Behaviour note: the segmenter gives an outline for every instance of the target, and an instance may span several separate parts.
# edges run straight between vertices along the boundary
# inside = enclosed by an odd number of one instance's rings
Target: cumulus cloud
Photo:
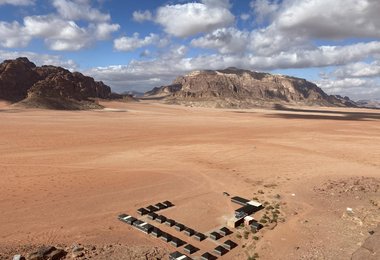
[[[11,23],[5,22],[0,21],[0,46],[7,48],[26,47],[29,43],[31,39],[30,35],[25,34],[23,29],[21,25],[17,22],[16,21]]]
[[[378,29],[380,25],[380,17],[378,14],[380,10],[380,2],[375,0],[311,0],[307,1],[299,0],[288,0],[283,2],[281,7],[274,22],[278,29],[292,35],[297,35],[301,34],[309,37],[325,39],[342,39],[354,37],[361,38],[380,37],[380,32]]]
[[[335,70],[333,73],[334,76],[341,79],[342,78],[351,77],[355,78],[359,77],[380,77],[380,61],[373,61],[375,62],[367,63],[363,62],[351,63],[341,67]]]
[[[74,71],[78,69],[78,65],[74,61],[70,59],[66,60],[61,57],[62,56],[54,55],[50,55],[24,51],[20,52],[19,51],[15,51],[9,52],[11,51],[0,50],[0,61],[8,59],[15,59],[19,57],[26,57],[37,65],[39,66],[44,65],[53,65],[63,67],[70,70],[70,71]]]
[[[114,48],[119,51],[132,51],[136,49],[144,47],[158,42],[160,40],[159,39],[158,35],[152,33],[144,38],[139,38],[139,33],[134,33],[132,37],[124,37],[118,38],[114,40]]]
[[[32,5],[36,2],[33,0],[0,0],[0,5],[4,5],[6,4],[18,6],[25,6]]]
[[[174,78],[191,69],[185,57],[188,49],[182,45],[180,46],[171,46],[169,51],[157,58],[145,61],[139,60],[133,60],[127,65],[116,65],[105,67],[97,67],[85,72],[99,80],[101,80],[108,84],[116,91],[120,91],[130,90],[145,91],[150,89],[154,86],[158,86],[170,83]]]
[[[88,33],[85,29],[80,27],[73,21],[69,21],[63,20],[54,16],[32,16],[24,18],[25,30],[27,34],[33,37],[39,37],[43,38],[50,49],[59,51],[66,50],[78,50],[83,48],[89,44],[90,38]]]
[[[113,33],[119,30],[120,29],[120,25],[118,24],[102,23],[98,23],[100,24],[93,25],[91,26],[95,32],[96,39],[101,40],[106,40],[110,38],[112,33]]]
[[[146,11],[134,11],[133,14],[133,20],[137,22],[141,22],[153,20],[153,16],[151,12],[148,10],[144,10]]]
[[[348,96],[354,100],[367,99],[370,97],[375,99],[380,97],[380,82],[372,79],[348,78],[342,79],[325,79],[314,82],[318,85],[324,89],[327,93],[331,94],[335,94],[344,96]]]
[[[280,8],[280,6],[279,1],[261,0],[254,0],[250,2],[250,6],[253,10],[255,15],[255,19],[257,23],[262,23],[266,20],[271,20],[276,13]]]
[[[191,44],[195,47],[214,49],[217,49],[219,52],[224,54],[229,53],[244,53],[247,45],[249,41],[249,33],[247,32],[238,30],[234,28],[221,28],[223,29],[218,29],[206,35],[191,41]]]
[[[234,15],[226,8],[219,5],[213,6],[202,3],[185,3],[187,4],[168,5],[158,8],[155,22],[161,25],[166,33],[179,37],[186,37],[200,33],[209,32],[218,28],[226,27],[234,22]]]
[[[101,12],[97,9],[91,7],[89,0],[53,0],[53,5],[57,10],[57,11],[63,18],[71,20],[82,20],[80,19],[96,22],[105,22],[110,20],[110,15]]]
[[[201,0],[202,3],[209,6],[214,7],[219,7],[229,9],[231,6],[230,0]]]
[[[86,27],[81,27],[74,21],[64,19],[55,15],[43,15],[41,16],[29,16],[25,17],[22,24],[15,22],[9,23],[0,21],[0,46],[7,48],[26,47],[33,38],[42,38],[45,42],[49,49],[59,51],[75,51],[87,47],[94,42],[98,40],[105,40],[109,38],[113,32],[117,31],[121,27],[117,24],[112,24],[105,22],[90,24]]]

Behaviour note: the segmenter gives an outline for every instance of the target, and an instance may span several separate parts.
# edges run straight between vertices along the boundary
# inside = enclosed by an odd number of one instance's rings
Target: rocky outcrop
[[[275,75],[244,70],[233,68],[229,68],[224,70],[208,71],[196,71],[184,76],[179,77],[174,81],[172,85],[159,87],[145,93],[145,97],[150,98],[156,97],[164,99],[167,103],[175,103],[196,105],[203,106],[226,107],[236,107],[241,108],[265,105],[269,103],[282,103],[306,105],[333,106],[355,106],[354,102],[348,99],[328,95],[324,92],[316,85],[303,79],[279,75]]]
[[[19,58],[15,60],[7,60],[0,64],[0,99],[12,102],[16,102],[21,100],[25,98],[29,89],[37,82],[40,78],[38,74],[35,70],[36,68],[35,64],[31,63],[27,58]]]
[[[17,102],[22,101],[21,104],[30,107],[36,107],[56,109],[83,109],[100,107],[91,100],[97,98],[108,99],[111,95],[111,89],[102,82],[98,82],[93,79],[78,72],[73,73],[61,67],[49,66],[38,67],[26,58],[19,58],[15,60],[7,60],[0,64],[0,99],[12,102]]]

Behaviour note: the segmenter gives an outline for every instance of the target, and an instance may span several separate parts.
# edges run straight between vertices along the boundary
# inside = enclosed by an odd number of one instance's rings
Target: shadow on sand
[[[376,120],[380,120],[380,113],[356,112],[347,111],[343,111],[344,108],[340,111],[321,110],[315,109],[304,109],[288,108],[277,103],[274,107],[275,110],[293,112],[298,112],[296,113],[285,113],[271,114],[267,116],[272,117],[291,119],[308,119],[331,120],[342,120],[361,121]],[[297,114],[302,113],[304,114]]]

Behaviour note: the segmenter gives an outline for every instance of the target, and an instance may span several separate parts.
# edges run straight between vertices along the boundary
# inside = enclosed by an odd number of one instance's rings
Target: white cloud
[[[254,0],[250,2],[250,6],[253,10],[255,15],[255,18],[256,22],[261,23],[268,19],[271,20],[276,13],[280,8],[280,4],[276,1],[264,0]]]
[[[342,79],[340,78],[353,77],[380,77],[380,61],[373,61],[375,62],[367,63],[363,62],[351,63],[341,67],[335,70],[332,74],[336,77]]]
[[[157,43],[159,39],[158,35],[152,33],[144,38],[139,38],[139,34],[138,33],[134,33],[132,37],[122,37],[114,40],[114,48],[119,51],[132,51],[136,49],[140,48]]]
[[[52,16],[31,16],[24,18],[25,30],[30,36],[43,38],[50,49],[59,51],[66,50],[78,50],[88,46],[90,40],[90,36],[86,29],[80,27],[73,21],[66,21],[56,17]]]
[[[185,4],[169,5],[158,8],[155,22],[163,26],[165,31],[169,34],[179,37],[186,37],[200,33],[207,32],[230,25],[234,22],[234,15],[226,8],[218,6],[212,6],[201,3],[189,3]]]
[[[246,20],[250,19],[250,15],[246,13],[244,13],[240,15],[240,19],[244,21],[248,21]]]
[[[63,18],[71,20],[86,20],[94,22],[105,22],[110,20],[110,15],[103,13],[96,9],[90,6],[90,0],[53,0],[53,5],[57,10],[57,11]]]
[[[15,59],[19,57],[26,57],[37,65],[39,66],[44,65],[53,65],[63,67],[70,70],[70,71],[74,71],[78,69],[78,65],[72,60],[71,59],[67,60],[62,59],[62,57],[55,55],[50,55],[24,51],[20,52],[16,51],[11,52],[9,51],[0,50],[0,61],[8,59]]]
[[[221,28],[223,29],[218,29],[206,35],[191,41],[191,44],[196,47],[214,49],[218,49],[219,52],[224,54],[229,53],[240,53],[240,54],[244,53],[248,44],[249,40],[249,32],[240,31],[234,28]]]
[[[29,43],[31,39],[30,35],[25,34],[21,25],[17,22],[8,23],[6,22],[0,21],[0,46],[7,48],[26,47]]]
[[[152,13],[148,10],[144,11],[134,11],[133,14],[133,20],[137,22],[138,22],[142,23],[141,22],[153,20],[153,18]]]
[[[229,9],[231,6],[230,0],[201,0],[202,3],[209,6],[214,7],[219,7]]]
[[[34,5],[35,1],[33,0],[0,0],[0,5],[4,5],[6,4],[18,6],[23,6]]]
[[[102,23],[100,23],[95,25],[95,33],[96,39],[101,40],[105,40],[109,39],[112,33],[117,31],[120,29],[120,25],[118,24]]]
[[[380,82],[372,79],[347,78],[342,79],[325,79],[314,82],[326,91],[327,93],[332,94],[344,96],[349,96],[352,100],[369,99],[376,99],[380,98]]]
[[[306,1],[302,0],[288,0],[283,2],[282,6],[279,10],[275,22],[278,29],[286,33],[294,35],[305,35],[309,37],[327,39],[343,39],[353,37],[365,38],[372,37],[380,37],[380,32],[378,29],[380,26],[380,1],[374,0],[310,0]]]
[[[252,64],[256,64],[263,68],[269,69],[284,68],[298,68],[321,67],[337,65],[343,65],[351,62],[355,62],[366,58],[372,55],[380,52],[380,41],[374,41],[367,43],[360,43],[344,46],[322,46],[311,49],[296,49],[291,51],[278,53],[268,56],[261,56],[251,55],[250,59]]]
[[[51,14],[53,15],[32,16],[28,16],[24,18],[23,24],[16,22],[11,23],[0,21],[0,46],[7,48],[26,47],[33,38],[40,38],[44,40],[49,49],[59,51],[76,51],[89,46],[94,42],[100,40],[105,40],[109,38],[113,32],[117,31],[121,27],[117,24],[112,24],[105,22],[90,24],[86,27],[81,27],[75,22],[71,20],[66,20]]]

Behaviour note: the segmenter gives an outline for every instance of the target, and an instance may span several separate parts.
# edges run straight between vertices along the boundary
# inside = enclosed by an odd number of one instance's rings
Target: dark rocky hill
[[[276,103],[282,103],[298,105],[319,106],[356,106],[355,102],[346,97],[334,96],[328,95],[316,85],[303,79],[279,75],[274,75],[266,73],[261,73],[233,68],[229,68],[224,70],[209,71],[195,71],[185,76],[178,77],[171,85],[159,87],[145,93],[145,98],[155,98],[164,100],[164,102],[190,105],[212,107],[233,107],[242,108],[266,105]]]
[[[76,72],[73,73],[61,67],[49,66],[44,66],[38,67],[26,58],[18,58],[14,60],[7,60],[0,64],[0,99],[16,103],[18,102],[24,106],[54,109],[83,109],[100,108],[93,100],[97,98],[106,99],[111,98],[111,89],[106,85],[80,73]]]

